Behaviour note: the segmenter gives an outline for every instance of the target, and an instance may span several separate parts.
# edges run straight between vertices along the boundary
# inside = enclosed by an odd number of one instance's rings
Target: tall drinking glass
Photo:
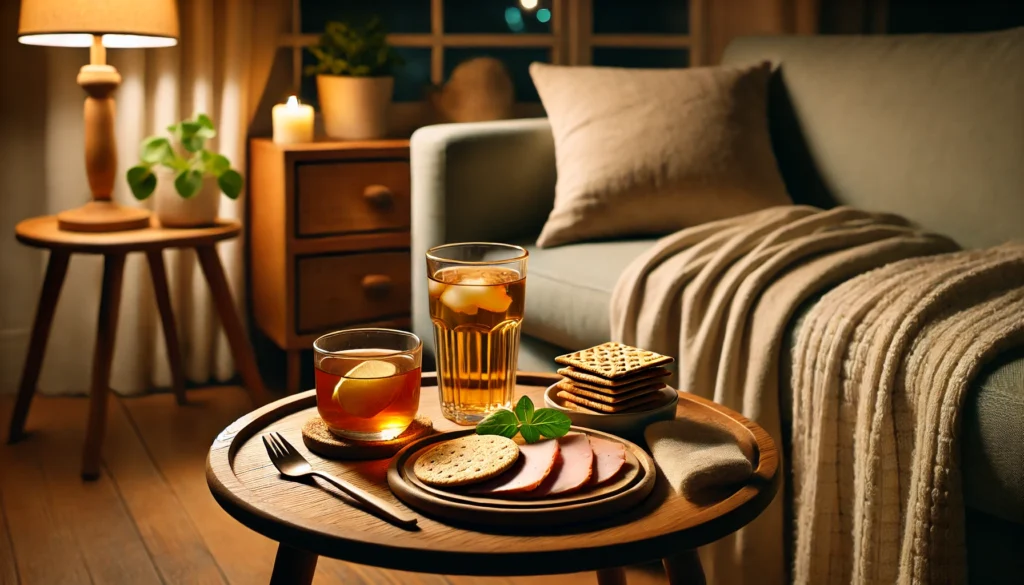
[[[514,397],[515,377],[520,337],[520,325],[524,314],[527,251],[519,246],[493,243],[460,243],[434,247],[426,253],[430,313],[434,329],[441,409],[445,417],[459,424],[475,424],[497,409],[510,408]]]

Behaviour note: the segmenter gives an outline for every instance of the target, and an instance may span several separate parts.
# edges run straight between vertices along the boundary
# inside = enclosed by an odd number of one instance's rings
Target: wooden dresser
[[[303,364],[300,352],[311,349],[315,339],[326,332],[357,326],[409,327],[410,305],[410,177],[408,140],[387,140],[276,145],[269,139],[252,139],[249,175],[249,267],[251,282],[251,306],[257,326],[281,348],[287,351],[287,391],[298,391]]]

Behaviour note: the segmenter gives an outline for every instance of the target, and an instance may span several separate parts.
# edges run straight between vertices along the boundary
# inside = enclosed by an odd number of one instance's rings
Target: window
[[[283,37],[279,45],[291,51],[292,76],[305,101],[315,102],[315,80],[301,77],[302,66],[312,58],[302,48],[315,43],[326,22],[333,20],[364,21],[372,15],[379,15],[389,30],[389,40],[406,62],[396,73],[395,95],[396,109],[415,126],[415,118],[425,116],[424,99],[428,86],[442,83],[459,63],[475,56],[492,56],[506,64],[515,86],[518,115],[541,115],[538,97],[527,70],[534,60],[558,64],[633,67],[683,67],[702,64],[702,5],[708,0],[646,0],[639,2],[612,0],[293,0],[293,33]]]

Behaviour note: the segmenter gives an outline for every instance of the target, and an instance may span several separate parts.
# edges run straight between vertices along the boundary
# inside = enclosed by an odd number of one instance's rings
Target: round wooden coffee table
[[[309,452],[302,443],[301,426],[316,413],[313,390],[275,401],[237,420],[217,437],[210,450],[207,468],[208,484],[216,500],[232,516],[250,528],[280,543],[271,583],[311,583],[318,555],[385,568],[426,573],[496,576],[554,574],[595,570],[602,585],[625,583],[623,566],[663,559],[671,583],[703,583],[704,577],[694,549],[731,533],[753,520],[772,500],[779,485],[778,456],[773,441],[762,428],[727,408],[682,392],[676,416],[713,421],[732,431],[755,464],[755,474],[748,483],[714,501],[694,503],[675,493],[660,475],[652,494],[637,508],[599,522],[548,529],[487,529],[451,526],[422,515],[414,530],[401,529],[347,503],[344,496],[321,485],[284,480],[270,462],[260,437],[264,432],[278,431],[317,468],[333,473],[398,506],[405,506],[390,493],[386,480],[389,460],[343,462],[326,460]],[[440,432],[462,428],[441,417],[434,373],[423,375],[420,412],[430,417]],[[529,395],[536,404],[543,404],[543,390],[560,378],[554,374],[518,373],[517,395]]]

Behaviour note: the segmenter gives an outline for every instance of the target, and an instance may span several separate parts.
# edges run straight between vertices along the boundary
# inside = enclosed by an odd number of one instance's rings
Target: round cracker
[[[512,439],[496,435],[469,435],[436,444],[417,458],[413,470],[416,476],[423,482],[433,486],[448,487],[462,486],[484,481],[500,474],[512,467],[519,455],[519,447]]]

